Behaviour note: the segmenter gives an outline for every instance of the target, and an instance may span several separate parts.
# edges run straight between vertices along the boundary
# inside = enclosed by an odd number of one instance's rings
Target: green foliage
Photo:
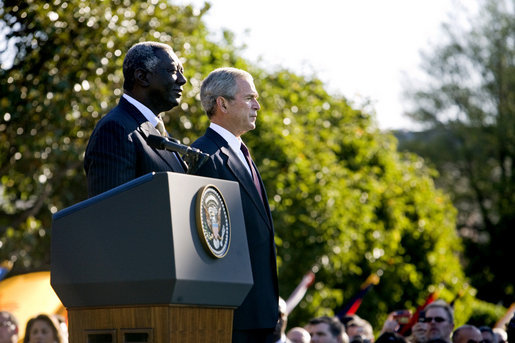
[[[55,0],[51,3],[3,1],[0,13],[0,22],[10,29],[8,38],[15,42],[17,54],[12,67],[2,69],[0,79],[2,112],[0,157],[1,161],[0,258],[15,261],[13,274],[49,267],[49,239],[52,213],[85,199],[86,191],[82,162],[88,138],[97,120],[114,106],[122,91],[121,67],[125,50],[138,41],[156,40],[171,44],[183,61],[188,82],[180,107],[166,114],[165,121],[170,132],[188,145],[202,134],[208,124],[199,102],[200,81],[214,68],[225,65],[247,69],[254,75],[261,105],[257,130],[244,135],[265,181],[276,227],[281,295],[286,299],[307,271],[316,271],[316,282],[290,318],[290,325],[301,324],[315,315],[332,314],[358,291],[362,282],[371,274],[381,275],[381,282],[366,296],[359,313],[379,327],[386,313],[401,308],[416,308],[430,292],[437,289],[445,300],[452,300],[466,282],[458,260],[462,247],[454,229],[456,212],[447,196],[436,188],[432,180],[436,174],[416,155],[397,153],[394,136],[379,132],[369,115],[362,110],[352,108],[343,97],[328,94],[319,79],[299,76],[287,70],[269,71],[246,63],[233,45],[231,32],[226,32],[224,41],[216,44],[208,40],[202,16],[210,6],[198,12],[188,6],[174,6],[161,2]]]
[[[493,328],[500,318],[504,316],[507,310],[503,306],[485,302],[480,300],[468,297],[466,307],[462,305],[456,309],[455,314],[457,318],[456,325],[469,324],[479,327],[485,325]],[[458,313],[459,309],[466,313]],[[461,321],[457,321],[460,319],[461,314]]]
[[[381,274],[381,283],[369,293],[360,310],[373,324],[382,325],[382,315],[399,308],[414,308],[420,304],[431,290],[444,287],[452,300],[465,279],[457,259],[462,247],[454,231],[455,211],[447,197],[435,189],[432,179],[434,173],[425,166],[420,158],[413,155],[398,155],[393,137],[380,133],[373,125],[370,116],[349,106],[345,99],[327,94],[319,80],[301,78],[284,70],[265,77],[257,77],[256,85],[260,92],[261,111],[258,128],[245,137],[257,158],[261,173],[265,179],[278,237],[279,269],[282,296],[287,298],[307,270],[316,271],[316,283],[289,319],[289,323],[303,323],[314,315],[332,314],[358,291],[361,283],[372,273]]]
[[[51,214],[86,198],[85,179],[82,167],[85,146],[96,121],[112,107],[122,93],[122,78],[121,69],[124,52],[137,41],[158,40],[172,45],[186,58],[193,55],[196,62],[186,73],[192,84],[197,86],[215,60],[235,62],[234,54],[205,41],[206,29],[199,18],[208,7],[196,14],[191,7],[164,6],[156,2],[136,3],[125,1],[56,1],[49,3],[37,1],[3,1],[0,20],[8,29],[6,38],[15,43],[16,53],[12,67],[1,70],[1,86],[2,122],[0,126],[0,136],[3,143],[0,148],[2,197],[0,221],[1,233],[9,228],[17,233],[10,240],[2,239],[2,244],[16,245],[17,249],[2,249],[0,259],[17,260],[13,273],[48,267],[48,236],[51,225]],[[177,110],[173,116],[181,128],[193,128]],[[185,95],[195,105],[194,88]],[[201,108],[197,103],[193,108],[200,118]],[[31,231],[36,231],[41,239],[31,239]],[[188,108],[189,103],[185,101],[182,108]],[[28,221],[34,224],[26,226]]]
[[[462,29],[453,23],[445,26],[446,41],[434,47],[424,58],[424,70],[429,78],[424,87],[417,88],[411,95],[416,107],[411,116],[428,126],[428,130],[406,140],[400,147],[422,155],[437,168],[440,174],[437,184],[451,194],[453,203],[458,209],[458,229],[465,242],[465,267],[474,287],[478,288],[478,297],[495,303],[502,301],[506,307],[515,301],[514,274],[506,271],[505,263],[512,259],[510,253],[515,237],[515,177],[513,161],[515,157],[515,47],[513,43],[515,35],[515,13],[512,1],[483,0],[477,17],[471,19],[469,29]]]

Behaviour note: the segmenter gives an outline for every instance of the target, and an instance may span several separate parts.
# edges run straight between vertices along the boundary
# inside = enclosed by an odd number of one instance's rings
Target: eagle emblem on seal
[[[227,253],[229,249],[231,238],[231,229],[228,211],[225,201],[219,189],[213,185],[208,185],[201,188],[197,195],[197,207],[196,211],[197,227],[198,234],[204,248],[212,257],[219,258],[223,258]]]

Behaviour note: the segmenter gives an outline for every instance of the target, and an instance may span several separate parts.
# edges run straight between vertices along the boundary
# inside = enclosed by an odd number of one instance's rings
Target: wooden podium
[[[235,182],[175,173],[151,173],[58,212],[53,217],[51,257],[51,285],[68,311],[70,343],[201,342],[231,342],[233,310],[242,303],[253,283],[239,187]],[[207,196],[211,202],[218,198],[225,202],[225,220],[230,230],[220,231],[222,238],[216,246],[227,250],[217,256],[209,248],[211,233],[223,228],[215,208],[214,215],[201,205],[206,189],[219,191],[220,196]],[[206,227],[206,218],[211,219]]]

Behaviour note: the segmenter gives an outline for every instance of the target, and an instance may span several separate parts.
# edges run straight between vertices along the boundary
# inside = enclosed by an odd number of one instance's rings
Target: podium
[[[253,284],[252,275],[239,188],[236,182],[182,174],[167,172],[148,174],[118,187],[55,213],[53,217],[51,251],[51,284],[68,312],[70,343],[199,342],[231,342],[233,312],[243,301]]]

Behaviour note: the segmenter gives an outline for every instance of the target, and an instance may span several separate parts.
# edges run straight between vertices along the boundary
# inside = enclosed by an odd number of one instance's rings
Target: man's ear
[[[217,105],[223,113],[227,113],[227,101],[224,97],[220,96],[219,96],[216,100]]]
[[[142,87],[148,87],[150,83],[148,79],[149,74],[146,70],[139,68],[134,71],[135,84],[136,83]]]

